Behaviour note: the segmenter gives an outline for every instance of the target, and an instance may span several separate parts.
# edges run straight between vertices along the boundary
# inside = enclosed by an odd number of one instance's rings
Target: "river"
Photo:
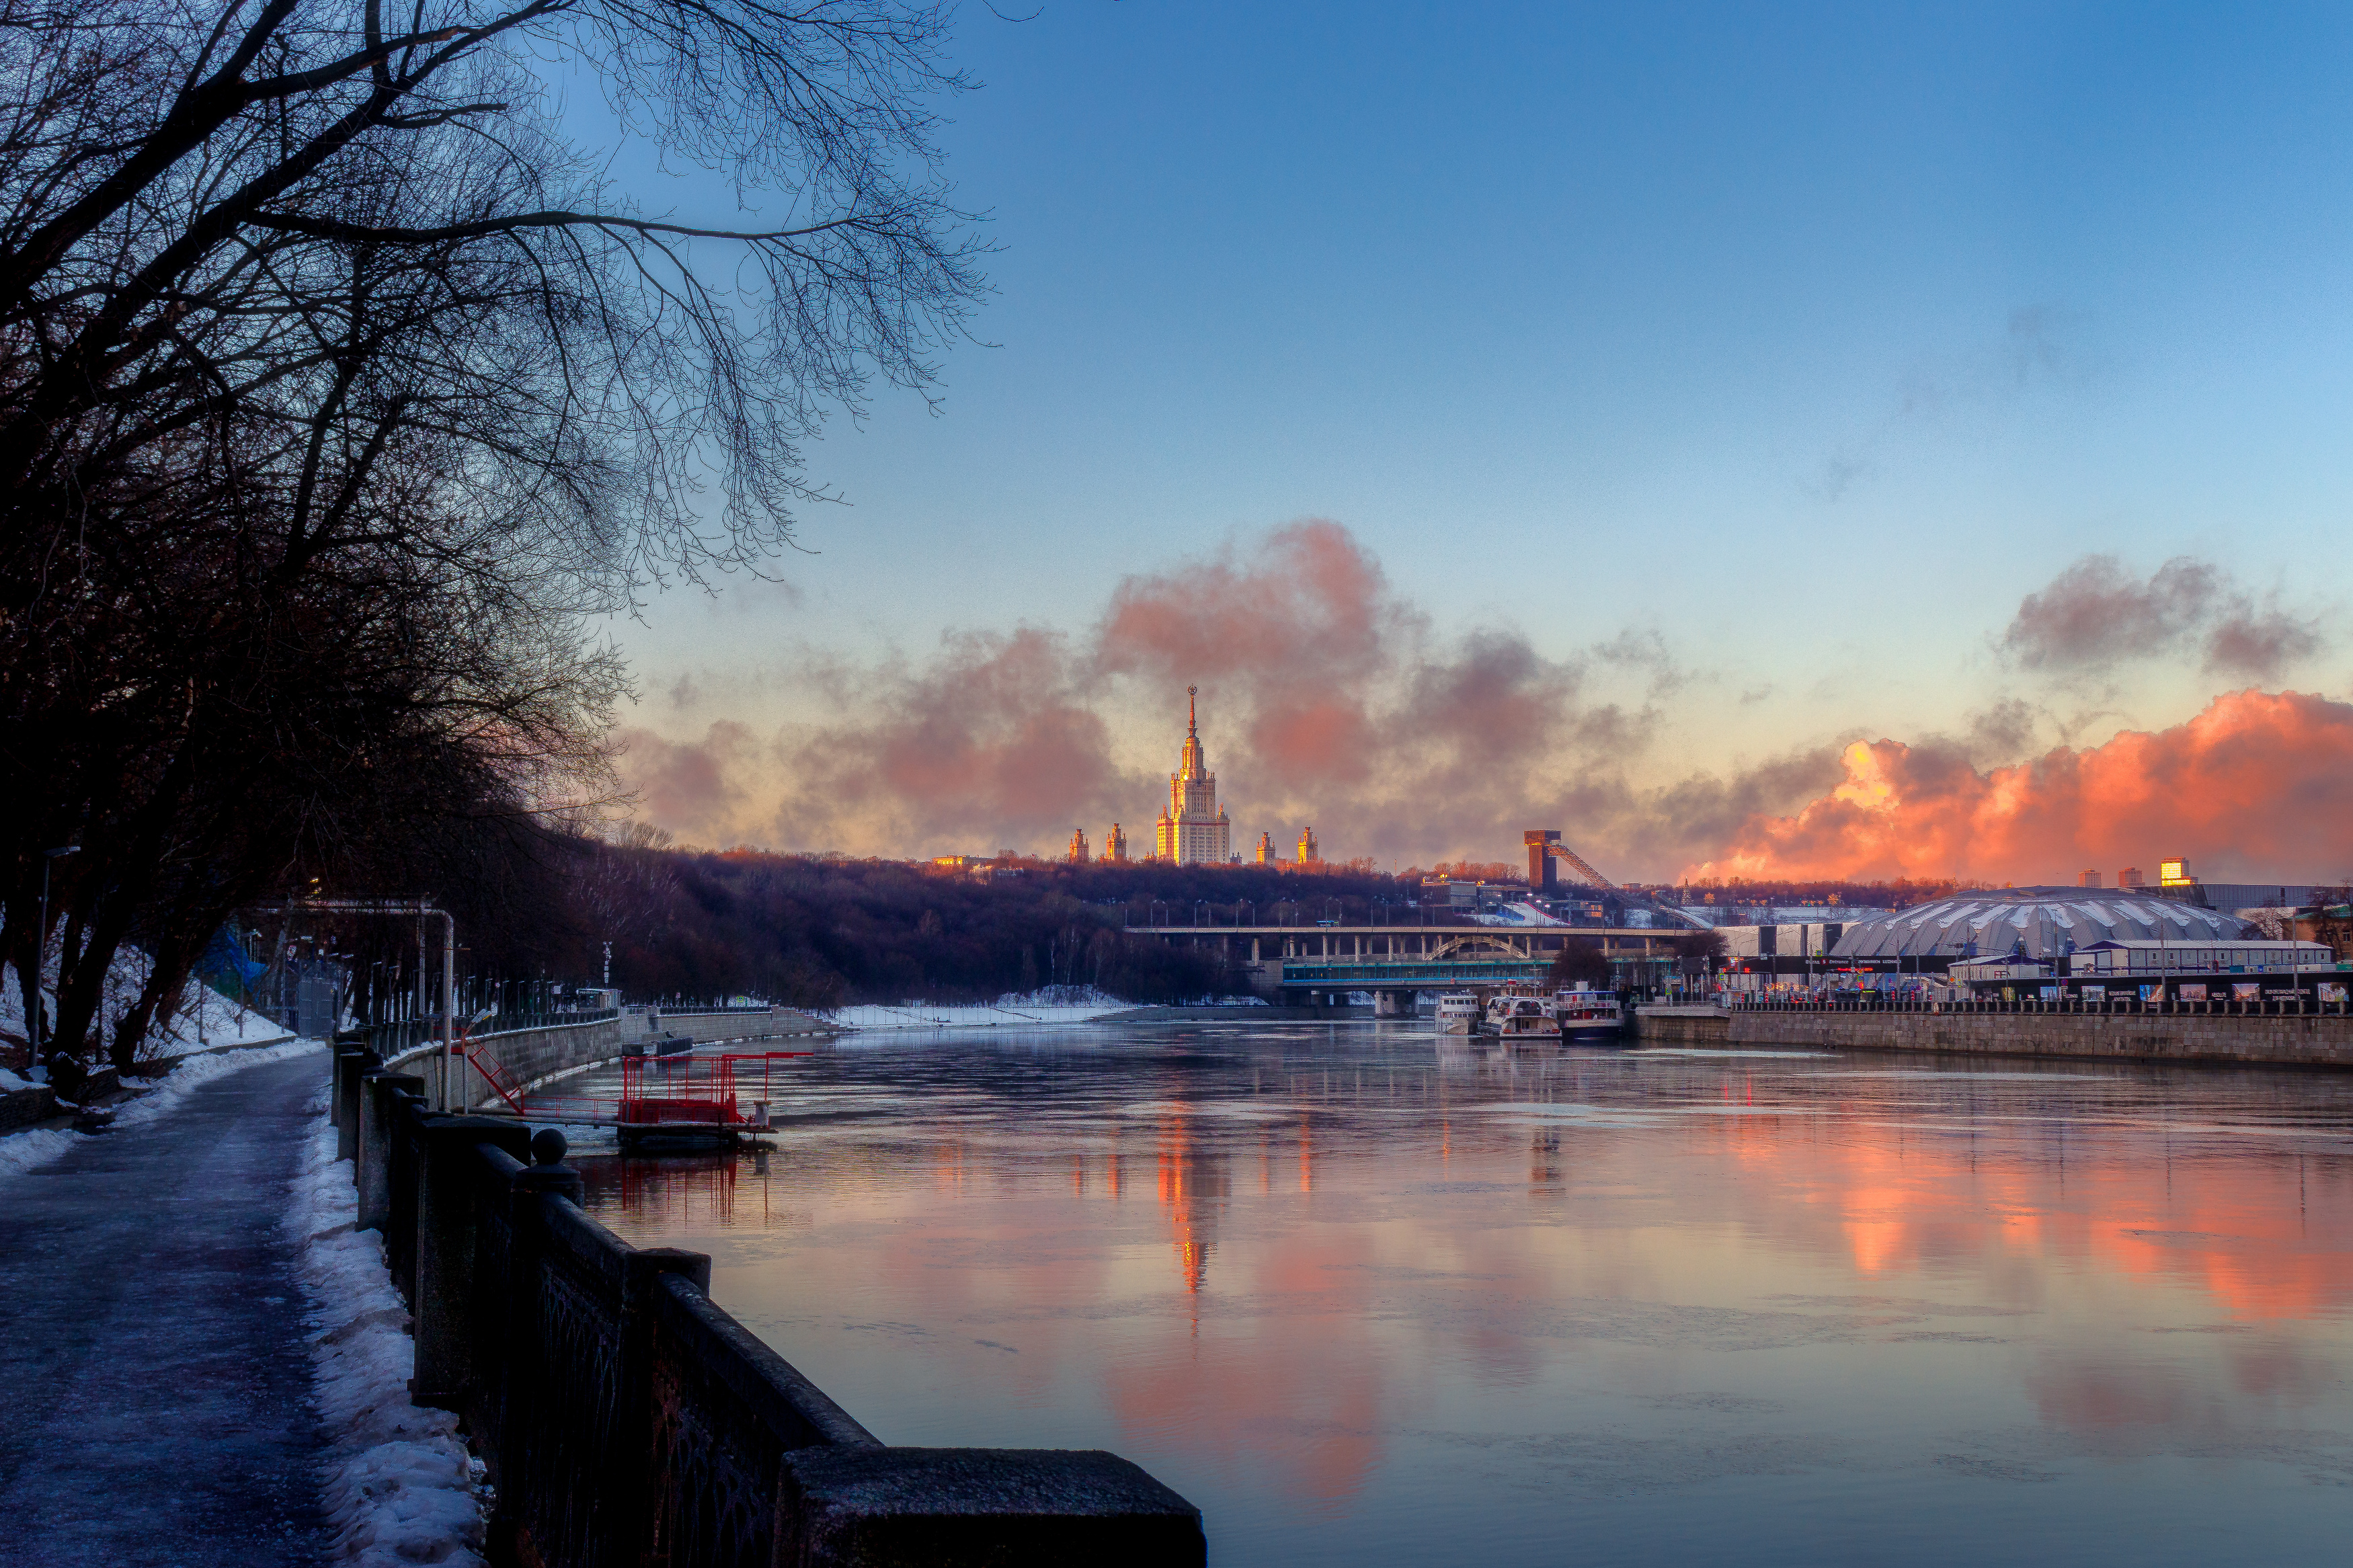
[[[855,1036],[787,1068],[773,1152],[627,1162],[583,1151],[592,1209],[629,1240],[709,1251],[715,1298],[888,1443],[1109,1448],[1133,1458],[1203,1509],[1213,1563],[2164,1563],[2335,1559],[2353,1508],[2353,1079],[2327,1073],[1573,1046],[1513,1052],[1437,1041],[1428,1026],[1231,1023]]]

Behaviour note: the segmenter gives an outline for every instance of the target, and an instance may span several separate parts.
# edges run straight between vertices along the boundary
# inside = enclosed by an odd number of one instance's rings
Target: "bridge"
[[[1216,953],[1257,994],[1273,1001],[1337,1002],[1349,991],[1371,992],[1380,1015],[1411,1012],[1416,994],[1543,979],[1568,939],[1596,942],[1622,982],[1638,982],[1651,964],[1670,962],[1676,932],[1656,929],[1546,926],[1432,925],[1262,925],[1169,924],[1128,927],[1130,936],[1151,935],[1171,944]]]

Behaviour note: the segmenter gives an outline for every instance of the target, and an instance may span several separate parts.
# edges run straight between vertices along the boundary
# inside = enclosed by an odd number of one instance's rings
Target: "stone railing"
[[[580,1176],[564,1166],[562,1136],[502,1119],[429,1114],[417,1077],[384,1071],[366,1050],[338,1051],[332,1100],[340,1151],[353,1159],[360,1228],[381,1231],[392,1276],[414,1313],[417,1403],[456,1410],[495,1490],[492,1557],[543,1568],[895,1568],[920,1563],[1202,1564],[1207,1553],[1198,1510],[1134,1464],[1103,1451],[913,1448],[883,1445],[709,1298],[710,1258],[676,1248],[634,1248],[582,1210]]]

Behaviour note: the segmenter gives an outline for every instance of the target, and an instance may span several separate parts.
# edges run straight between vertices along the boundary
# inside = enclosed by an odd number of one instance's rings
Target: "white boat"
[[[1581,990],[1562,990],[1556,994],[1553,1005],[1558,1026],[1562,1033],[1599,1030],[1621,1030],[1623,1026],[1622,1010],[1615,993]]]
[[[1437,1031],[1442,1035],[1467,1036],[1477,1033],[1481,1010],[1477,997],[1469,992],[1440,994],[1436,1005]]]
[[[1489,999],[1485,1024],[1488,1031],[1506,1040],[1557,1039],[1562,1032],[1554,1006],[1546,998],[1526,993],[1506,990]]]

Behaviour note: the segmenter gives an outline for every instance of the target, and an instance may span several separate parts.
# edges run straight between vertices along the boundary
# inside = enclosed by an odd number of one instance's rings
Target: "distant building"
[[[2188,872],[2186,860],[2179,858],[2160,860],[2159,886],[2164,887],[2190,887],[2197,885],[2197,879]]]
[[[2129,867],[2122,869],[2118,874],[2117,884],[2118,888],[2140,888],[2146,885],[2142,872],[2138,868]]]
[[[1271,843],[1270,832],[1262,832],[1256,847],[1256,862],[1261,865],[1274,865],[1277,858],[1274,847]]]
[[[1068,861],[1073,865],[1083,865],[1090,859],[1090,847],[1082,827],[1074,827],[1073,838],[1068,851]]]
[[[2103,887],[2102,873],[2096,869],[2085,869],[2080,875],[2079,887],[2089,889],[2097,889]]]
[[[1301,866],[1320,862],[1321,857],[1312,826],[1303,828],[1298,846],[1298,859]]]
[[[1230,860],[1230,825],[1226,813],[1218,804],[1215,776],[1208,771],[1198,732],[1195,700],[1198,688],[1188,687],[1188,732],[1181,752],[1179,771],[1171,775],[1169,805],[1156,822],[1156,858],[1164,862],[1226,864]]]
[[[1120,824],[1114,822],[1106,839],[1103,859],[1103,863],[1125,863],[1128,858],[1127,843]]]

